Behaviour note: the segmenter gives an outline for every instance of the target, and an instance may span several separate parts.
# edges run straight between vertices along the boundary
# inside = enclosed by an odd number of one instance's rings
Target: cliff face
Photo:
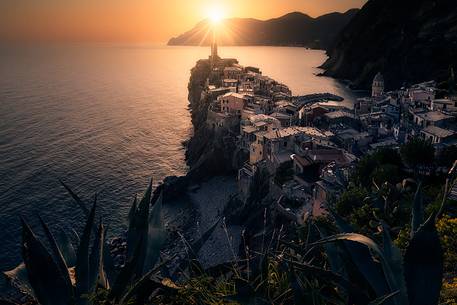
[[[228,19],[224,21],[224,29],[219,37],[219,45],[298,45],[313,48],[327,48],[339,32],[351,19],[357,13],[356,9],[344,13],[335,13],[329,14],[316,18],[297,12],[288,14],[279,18],[272,19],[264,21],[254,19],[238,18]],[[191,30],[169,41],[168,45],[210,45],[212,35],[205,35],[210,27],[208,21],[202,21]]]
[[[212,176],[230,174],[234,172],[242,163],[244,159],[238,155],[236,148],[236,140],[228,130],[225,134],[215,134],[214,130],[206,124],[208,109],[211,102],[210,96],[205,92],[207,79],[210,74],[210,66],[208,60],[200,60],[191,72],[191,76],[188,87],[189,93],[188,97],[192,123],[194,131],[192,136],[187,143],[186,156],[187,163],[190,168],[188,176],[194,179],[204,179]]]
[[[349,23],[341,33],[333,45],[328,48],[329,59],[323,66],[326,71],[326,75],[338,78],[351,80],[356,87],[365,88],[369,87],[373,78],[377,72],[383,72],[388,89],[394,89],[404,84],[430,80],[434,79],[440,81],[447,78],[450,65],[457,67],[457,4],[455,0],[370,0]]]

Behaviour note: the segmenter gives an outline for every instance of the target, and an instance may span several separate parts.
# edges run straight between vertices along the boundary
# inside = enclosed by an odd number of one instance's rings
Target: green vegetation
[[[241,245],[231,261],[207,268],[198,261],[198,252],[220,224],[218,220],[192,244],[187,243],[187,255],[179,258],[176,252],[169,261],[162,260],[160,252],[166,238],[161,216],[162,196],[157,194],[153,197],[151,184],[139,202],[135,198],[128,216],[129,222],[127,237],[126,263],[121,267],[115,268],[106,240],[106,230],[102,220],[96,221],[97,200],[90,209],[68,186],[64,185],[86,216],[86,224],[75,249],[65,232],[54,232],[41,220],[45,240],[40,240],[24,219],[22,251],[24,263],[14,270],[5,273],[13,284],[29,295],[29,304],[55,305],[190,304],[260,304],[417,305],[455,304],[457,252],[457,218],[450,212],[455,204],[447,200],[449,191],[456,182],[456,164],[445,177],[430,179],[421,170],[411,174],[410,160],[403,154],[410,149],[403,147],[401,157],[396,151],[384,150],[365,157],[356,168],[348,189],[329,203],[330,216],[315,218],[309,217],[302,226],[284,219],[276,211],[277,202],[268,203],[267,173],[259,172],[252,186],[252,198],[245,208],[248,209]],[[397,173],[395,178],[388,174],[393,172]],[[414,173],[416,180],[409,178]]]

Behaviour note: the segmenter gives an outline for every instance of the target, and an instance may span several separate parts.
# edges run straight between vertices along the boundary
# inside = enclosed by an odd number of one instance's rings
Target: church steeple
[[[373,81],[372,86],[372,97],[376,97],[374,98],[381,97],[384,93],[384,79],[381,73],[377,73]]]
[[[213,33],[211,48],[211,65],[214,67],[219,59],[218,53],[217,38],[217,34],[216,29],[214,26],[212,31]]]

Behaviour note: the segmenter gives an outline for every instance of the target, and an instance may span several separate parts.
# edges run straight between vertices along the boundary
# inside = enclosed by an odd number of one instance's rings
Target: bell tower
[[[377,73],[373,81],[372,86],[372,97],[381,97],[384,93],[385,86],[384,83],[384,79],[381,73]]]
[[[211,64],[213,68],[217,63],[219,59],[218,53],[217,38],[217,33],[216,28],[217,27],[213,26],[212,33],[213,34],[211,46],[211,55],[210,60],[211,58]]]

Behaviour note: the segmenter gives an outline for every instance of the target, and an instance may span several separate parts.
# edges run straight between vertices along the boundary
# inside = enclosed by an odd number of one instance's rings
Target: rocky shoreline
[[[199,258],[204,265],[209,267],[232,259],[232,253],[238,253],[242,227],[235,225],[225,223],[225,209],[230,200],[238,197],[238,188],[235,175],[238,164],[232,164],[235,145],[227,145],[206,126],[206,119],[211,98],[207,94],[207,80],[210,76],[210,66],[208,60],[199,60],[191,71],[191,75],[188,86],[189,109],[193,128],[193,135],[183,143],[186,151],[186,161],[190,171],[184,176],[168,176],[156,187],[153,196],[152,202],[162,193],[166,212],[164,216],[167,229],[169,236],[168,241],[162,252],[165,260],[171,258],[175,255],[182,258],[186,256],[186,242],[191,243],[196,240],[216,222],[221,222],[212,234],[199,253]],[[112,251],[117,254],[122,253],[122,240],[113,240]],[[118,262],[122,266],[122,257]]]

